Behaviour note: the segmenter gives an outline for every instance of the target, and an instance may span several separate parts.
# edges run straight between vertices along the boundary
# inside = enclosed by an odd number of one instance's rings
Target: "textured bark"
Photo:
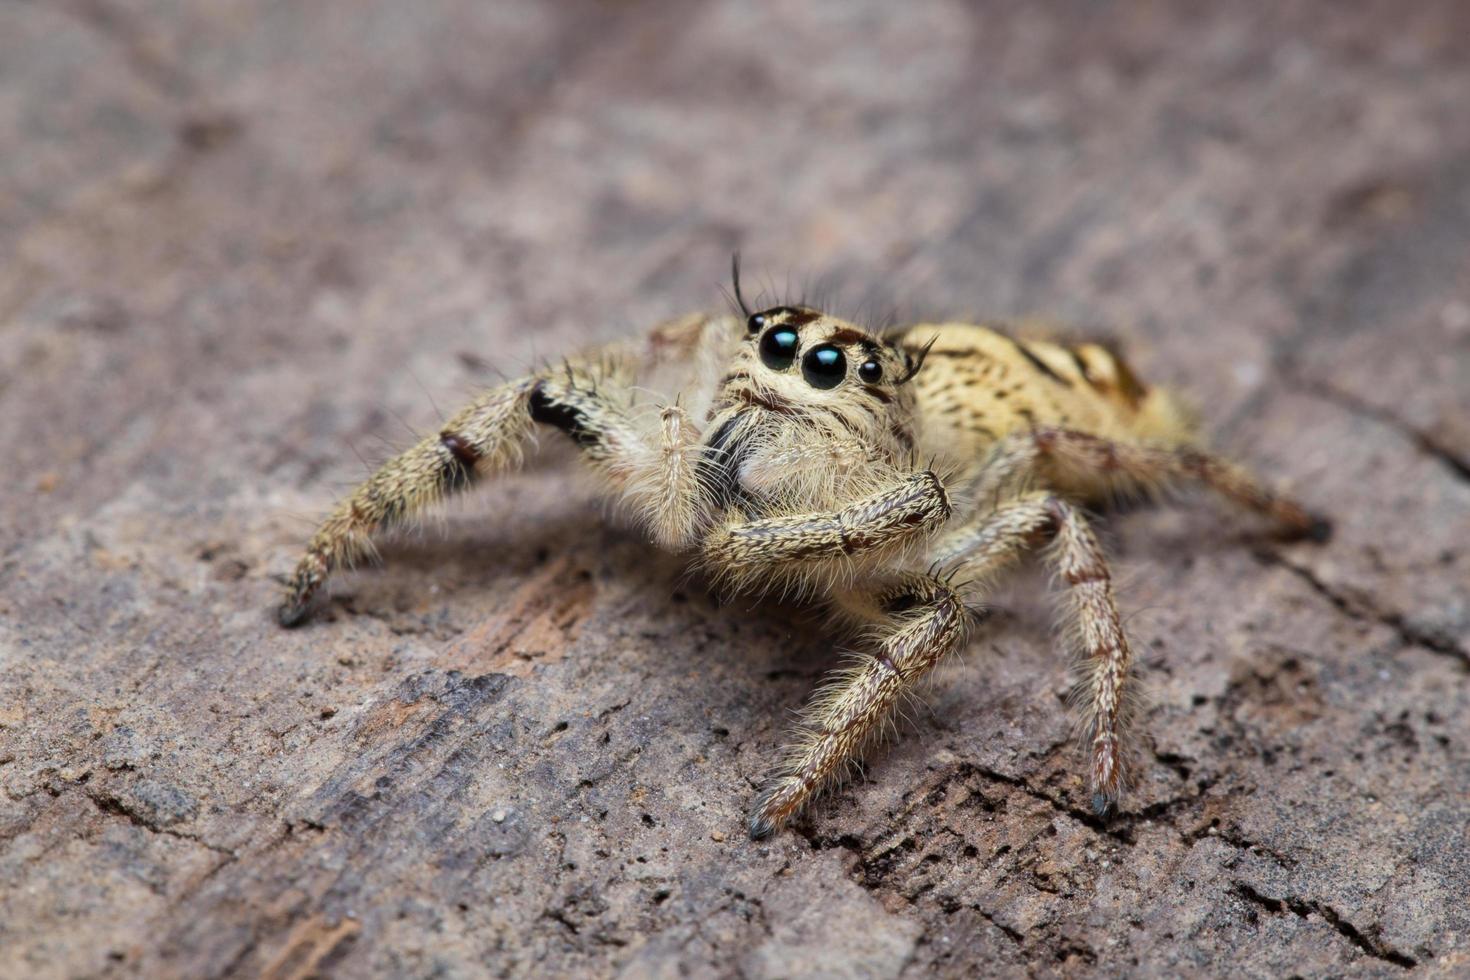
[[[1470,218],[1470,8],[1463,3],[913,4],[567,3],[14,0],[0,5],[0,536],[0,976],[408,974],[1083,975],[1457,975],[1470,967]],[[1330,545],[1284,544],[1212,506],[1131,511],[1103,523],[1152,697],[1139,781],[1113,823],[1090,817],[1041,576],[1021,577],[964,658],[946,666],[902,739],[789,831],[753,845],[742,821],[793,710],[835,657],[817,617],[795,608],[719,602],[631,532],[612,526],[566,459],[488,485],[434,533],[388,545],[385,566],[344,579],[325,618],[292,633],[276,627],[271,609],[314,519],[389,446],[404,445],[501,370],[711,305],[735,246],[755,273],[826,279],[849,310],[1042,315],[1113,333],[1146,377],[1177,383],[1199,403],[1213,441],[1337,518]]]

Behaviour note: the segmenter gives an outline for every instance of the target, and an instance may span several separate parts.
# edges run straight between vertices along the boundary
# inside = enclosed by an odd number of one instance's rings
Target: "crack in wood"
[[[239,856],[232,850],[206,841],[196,835],[169,828],[149,818],[113,794],[86,792],[81,794],[101,812],[107,815],[121,818],[153,834],[167,836],[192,842],[208,850],[225,856],[233,860]]]
[[[1306,900],[1292,896],[1273,898],[1263,894],[1247,883],[1236,880],[1232,885],[1232,891],[1240,898],[1276,914],[1288,911],[1302,919],[1307,919],[1315,912],[1332,928],[1365,954],[1404,969],[1409,969],[1417,965],[1417,961],[1384,942],[1381,938],[1370,936],[1355,926],[1329,905],[1315,900]]]
[[[1270,567],[1280,567],[1292,573],[1346,616],[1357,621],[1374,622],[1392,629],[1404,646],[1419,646],[1458,661],[1461,670],[1470,672],[1470,652],[1448,638],[1428,633],[1408,623],[1404,613],[1380,608],[1365,596],[1351,595],[1326,583],[1313,570],[1271,550],[1257,549],[1251,553],[1260,564]]]
[[[1323,381],[1288,375],[1288,382],[1299,385],[1301,389],[1354,415],[1362,416],[1392,429],[1426,455],[1441,463],[1454,477],[1463,482],[1470,483],[1470,459],[1460,455],[1431,434],[1420,429],[1390,410],[1370,403],[1359,396]]]

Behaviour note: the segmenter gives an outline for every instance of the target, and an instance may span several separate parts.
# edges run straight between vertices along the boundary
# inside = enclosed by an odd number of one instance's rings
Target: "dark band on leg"
[[[884,600],[881,607],[884,612],[890,614],[897,614],[907,612],[913,609],[921,603],[921,597],[913,591],[903,591]]]
[[[472,482],[476,474],[476,466],[481,456],[463,437],[451,432],[445,432],[440,435],[441,443],[451,457],[444,462],[443,481],[448,490],[459,490],[465,488]]]
[[[549,425],[564,432],[583,448],[591,448],[601,445],[601,440],[597,432],[590,428],[585,413],[576,407],[560,401],[555,401],[546,395],[539,383],[530,393],[529,406],[531,418],[538,423]]]

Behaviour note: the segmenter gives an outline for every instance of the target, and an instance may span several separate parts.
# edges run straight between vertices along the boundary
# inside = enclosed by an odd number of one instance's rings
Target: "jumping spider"
[[[535,422],[565,432],[660,546],[691,554],[713,579],[735,592],[796,594],[827,601],[867,646],[856,664],[836,672],[808,702],[793,741],[755,804],[748,830],[758,839],[786,823],[887,725],[898,700],[948,654],[963,647],[971,620],[963,599],[1030,550],[1039,549],[1067,587],[1093,804],[1101,816],[1116,804],[1128,765],[1124,742],[1131,707],[1130,650],[1116,607],[1108,564],[1079,505],[1194,482],[1297,533],[1324,541],[1330,525],[1222,459],[1194,447],[1188,418],[1168,392],[1143,385],[1121,359],[1102,346],[1023,342],[988,327],[956,323],[922,324],[882,336],[802,304],[751,311],[740,291],[737,262],[733,290],[742,315],[694,316],[660,325],[641,341],[619,343],[489,390],[448,421],[442,430],[392,459],[335,508],[309,542],[278,615],[285,627],[303,622],[331,573],[372,550],[372,533],[407,520],[445,495],[516,462]],[[632,389],[662,381],[681,396],[655,414],[634,411]]]

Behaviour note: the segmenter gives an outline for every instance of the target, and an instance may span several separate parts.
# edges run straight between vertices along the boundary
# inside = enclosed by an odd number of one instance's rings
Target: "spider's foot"
[[[300,602],[292,598],[282,603],[277,610],[277,620],[280,626],[287,628],[293,628],[300,625],[311,616],[313,602]]]
[[[768,837],[795,815],[807,798],[806,785],[800,779],[785,777],[776,780],[757,797],[754,810],[749,819],[748,828],[751,840],[759,840]]]
[[[1116,812],[1123,785],[1123,758],[1116,734],[1104,733],[1093,738],[1092,753],[1093,764],[1090,785],[1092,792],[1091,804],[1094,814],[1100,819],[1105,819]]]
[[[1288,503],[1284,512],[1280,515],[1279,537],[1287,541],[1309,541],[1320,544],[1328,542],[1333,535],[1334,527],[1332,520],[1322,515],[1313,513],[1295,504]]]
[[[309,551],[298,565],[285,590],[285,598],[276,612],[276,621],[289,629],[306,621],[316,609],[316,600],[319,596],[330,566],[315,552]]]
[[[324,577],[313,568],[309,567],[304,569],[299,569],[291,581],[284,600],[277,610],[277,621],[282,627],[292,628],[300,625],[308,619],[315,610]]]
[[[761,840],[768,837],[775,831],[776,827],[774,823],[762,816],[757,812],[749,817],[748,828],[750,840]]]

